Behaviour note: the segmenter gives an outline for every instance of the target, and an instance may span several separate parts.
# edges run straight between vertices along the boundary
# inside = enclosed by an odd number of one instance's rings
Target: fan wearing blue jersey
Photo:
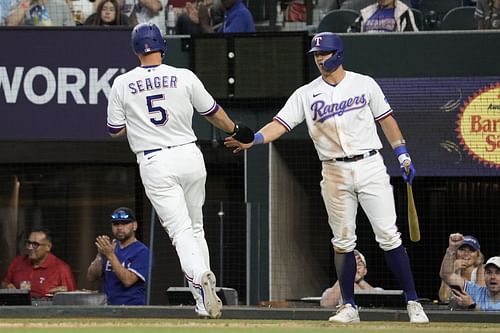
[[[149,260],[149,250],[146,245],[136,239],[135,235],[138,225],[134,212],[130,208],[124,207],[119,207],[111,215],[112,232],[114,239],[111,240],[109,236],[105,235],[97,236],[95,243],[98,253],[96,257],[89,267],[87,273],[88,281],[93,282],[103,278],[103,290],[107,297],[107,303],[110,305],[146,305],[145,286],[148,278]]]

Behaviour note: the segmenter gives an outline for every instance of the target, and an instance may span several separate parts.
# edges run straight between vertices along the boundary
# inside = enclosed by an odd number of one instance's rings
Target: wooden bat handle
[[[414,242],[418,242],[420,239],[420,231],[418,217],[414,201],[414,199],[411,185],[407,183],[408,210],[408,223],[410,236],[410,240]]]

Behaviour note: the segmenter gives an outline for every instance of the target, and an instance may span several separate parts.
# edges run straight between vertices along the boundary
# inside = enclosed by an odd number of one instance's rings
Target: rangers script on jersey
[[[274,119],[282,124],[289,131],[305,120],[319,157],[323,161],[334,158],[362,154],[374,149],[382,149],[382,144],[377,134],[376,124],[372,119],[379,120],[391,114],[392,110],[380,87],[371,77],[346,70],[346,76],[338,85],[331,85],[319,77],[308,84],[297,89],[290,97]]]

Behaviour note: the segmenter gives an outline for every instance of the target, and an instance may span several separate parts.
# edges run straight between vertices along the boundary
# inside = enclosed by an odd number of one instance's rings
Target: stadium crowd
[[[255,3],[251,8],[248,1],[241,0],[50,0],[0,0],[0,25],[9,26],[76,26],[83,25],[106,26],[126,26],[133,27],[136,23],[154,22],[164,34],[229,33],[240,33],[260,31],[301,30],[315,31],[319,23],[331,12],[350,11],[359,15],[350,19],[348,30],[335,32],[361,32],[404,31],[459,29],[467,26],[465,22],[473,22],[472,29],[500,29],[500,0],[444,0],[440,1],[420,0],[356,0],[312,1],[313,6],[309,10],[305,0],[294,0],[276,1],[276,7],[266,7],[264,14],[256,13],[258,6],[265,3]],[[440,25],[446,20],[452,23]]]

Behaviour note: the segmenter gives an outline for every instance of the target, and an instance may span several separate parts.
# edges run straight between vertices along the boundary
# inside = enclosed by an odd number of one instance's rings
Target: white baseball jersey
[[[147,150],[177,146],[198,140],[192,128],[192,120],[194,109],[201,115],[207,116],[216,112],[219,108],[214,99],[208,92],[195,74],[187,69],[177,68],[163,64],[158,66],[144,67],[138,67],[116,78],[113,83],[108,102],[107,119],[108,129],[111,133],[115,133],[126,127],[128,140],[132,151],[137,154]]]
[[[274,119],[282,124],[289,131],[299,124],[305,119],[309,134],[313,141],[319,157],[323,161],[330,160],[334,158],[363,154],[373,149],[379,149],[383,147],[378,135],[375,120],[379,120],[391,114],[392,110],[380,87],[371,77],[346,70],[346,76],[339,84],[333,85],[326,82],[320,77],[297,89],[290,97]]]

